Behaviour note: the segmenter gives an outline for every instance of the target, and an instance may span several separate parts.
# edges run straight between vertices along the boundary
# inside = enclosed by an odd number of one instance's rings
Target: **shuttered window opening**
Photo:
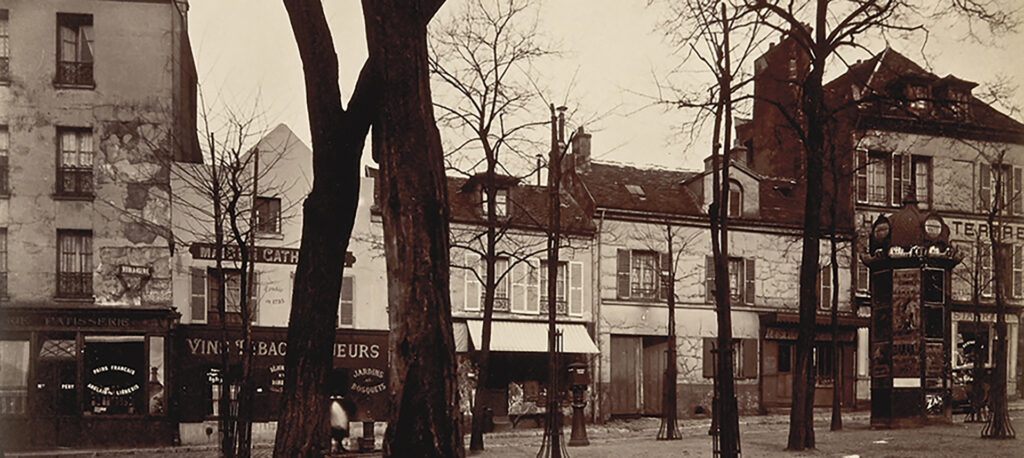
[[[754,258],[729,258],[730,295],[732,300],[745,304],[754,305],[756,297],[756,263]],[[707,303],[715,304],[715,272],[713,256],[706,256],[705,269],[705,299]]]
[[[662,301],[667,300],[672,279],[670,273],[670,266],[671,260],[667,252],[659,252],[647,250],[640,250],[618,249],[616,265],[617,270],[616,295],[617,299],[625,299],[645,301]]]
[[[342,279],[341,291],[339,298],[339,306],[338,327],[350,327],[354,325],[354,277],[347,276]]]
[[[522,259],[498,258],[495,268],[495,276],[499,278],[495,294],[495,311],[509,311],[516,314],[539,314],[547,311],[547,278],[546,261],[531,259]],[[584,275],[582,261],[560,262],[556,292],[556,312],[561,315],[582,316],[584,307]],[[484,288],[483,281],[486,276],[486,266],[480,256],[470,253],[466,255],[466,269],[453,269],[453,281],[462,281],[464,285],[464,311],[479,311],[483,309]]]
[[[737,379],[753,379],[758,377],[758,343],[757,339],[733,339],[733,344],[734,356],[733,363],[734,377]],[[708,378],[714,377],[717,372],[717,353],[712,350],[717,349],[718,338],[703,338],[703,377]]]

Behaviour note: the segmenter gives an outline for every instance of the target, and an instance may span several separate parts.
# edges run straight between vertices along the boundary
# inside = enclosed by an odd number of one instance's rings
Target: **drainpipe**
[[[601,311],[602,307],[601,303],[602,299],[601,292],[601,256],[603,225],[606,210],[602,208],[596,235],[597,243],[596,260],[592,262],[592,266],[597,265],[592,269],[593,281],[596,287],[591,291],[596,296],[592,299],[592,303],[598,305],[593,308],[594,322],[594,331],[599,351],[595,366],[595,375],[594,379],[598,382],[595,384],[596,402],[594,402],[594,417],[593,421],[596,423],[604,423],[603,408],[604,400],[608,394],[601,389],[603,380],[602,361],[603,352],[602,348],[603,338],[601,330]]]

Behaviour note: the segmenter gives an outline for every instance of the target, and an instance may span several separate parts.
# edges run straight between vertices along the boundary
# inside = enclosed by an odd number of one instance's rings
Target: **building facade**
[[[1024,296],[1024,262],[1021,227],[1024,217],[1021,193],[1021,170],[1024,159],[1024,126],[971,94],[977,84],[949,75],[941,78],[889,47],[868,59],[857,62],[824,87],[834,123],[828,144],[835,153],[825,158],[827,167],[834,161],[836,184],[826,177],[826,195],[836,197],[840,227],[849,223],[856,235],[855,254],[865,254],[871,225],[879,216],[895,213],[905,202],[914,202],[922,212],[940,215],[951,228],[950,242],[958,249],[960,261],[945,285],[952,303],[952,343],[950,359],[954,376],[954,402],[964,401],[973,349],[980,346],[985,368],[993,365],[996,271],[1001,266],[1004,303],[1007,307],[1008,337],[1008,394],[1019,396],[1022,372],[1019,324]],[[756,61],[754,119],[742,123],[737,132],[750,148],[748,155],[755,171],[770,176],[799,179],[803,153],[796,135],[780,119],[779,107],[796,107],[794,81],[800,81],[808,70],[808,60],[790,38],[784,38]],[[860,261],[852,263],[853,299],[861,311],[870,301],[869,269]],[[859,330],[858,399],[868,399],[870,389],[866,381],[870,338],[867,328]],[[993,247],[1002,254],[999,267],[993,259]]]
[[[240,383],[242,336],[241,269],[237,242],[231,238],[229,223],[225,222],[225,250],[220,271],[216,267],[209,166],[205,164],[177,164],[180,169],[172,177],[175,200],[175,226],[185,246],[172,256],[174,300],[181,317],[174,336],[175,362],[178,373],[174,399],[181,444],[218,443],[219,399],[238,393],[223,393],[220,378],[226,376]],[[258,440],[274,439],[284,380],[284,359],[287,352],[287,331],[302,224],[302,204],[312,187],[312,151],[283,123],[265,134],[238,163],[243,176],[237,217],[244,233],[255,223],[255,246],[252,250],[252,292],[247,305],[253,342],[251,379],[254,385],[253,436]],[[382,420],[385,414],[379,399],[384,394],[387,363],[387,311],[385,269],[382,255],[371,240],[370,206],[373,192],[372,181],[364,178],[356,221],[341,288],[331,388],[333,395],[374,398],[355,402],[360,410],[355,420]],[[221,280],[225,289],[225,319],[222,323],[217,303]],[[376,377],[362,377],[357,381],[352,372],[360,370]],[[223,369],[223,352],[228,351],[228,370]],[[230,192],[230,185],[223,184],[223,192]],[[225,348],[223,341],[233,342]]]
[[[0,422],[7,448],[171,444],[175,435],[166,392],[171,379],[171,332],[177,317],[172,300],[172,259],[170,162],[195,160],[195,73],[187,37],[187,1],[54,1],[6,2],[0,9],[0,317],[0,365]]]

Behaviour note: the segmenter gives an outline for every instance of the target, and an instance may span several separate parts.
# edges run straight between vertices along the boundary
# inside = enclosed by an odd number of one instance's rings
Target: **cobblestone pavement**
[[[1024,458],[1024,410],[1019,410],[1022,405],[1010,412],[1019,438],[1015,440],[984,440],[979,437],[984,424],[963,424],[963,415],[955,415],[955,424],[899,430],[871,430],[868,426],[868,412],[844,413],[844,431],[829,432],[827,409],[820,409],[816,418],[817,449],[811,451],[788,453],[784,451],[788,432],[788,414],[742,417],[741,422],[742,456],[749,458],[778,456],[797,457],[981,457],[989,458],[1006,457]],[[589,447],[567,447],[566,455],[572,457],[644,458],[663,457],[696,457],[711,456],[711,437],[707,435],[708,421],[687,419],[679,421],[683,439],[675,441],[655,441],[660,420],[656,418],[641,418],[588,426]],[[218,455],[213,446],[183,447],[172,448],[94,451],[67,450],[12,454],[6,456],[33,457],[125,457],[212,458]],[[543,432],[537,428],[525,428],[488,434],[485,438],[486,450],[472,457],[535,457],[540,447]],[[259,458],[271,457],[271,444],[257,444],[252,455]],[[374,456],[380,454],[335,455],[344,458]],[[564,430],[568,441],[569,427]]]

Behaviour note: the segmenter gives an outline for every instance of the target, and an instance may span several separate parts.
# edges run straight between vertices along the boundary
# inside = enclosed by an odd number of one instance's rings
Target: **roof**
[[[871,102],[873,98],[876,103],[859,103],[857,106],[860,113],[866,115],[879,114],[883,117],[891,117],[892,111],[879,110],[880,106],[890,106],[895,83],[908,80],[931,83],[934,87],[957,86],[969,89],[975,87],[975,83],[961,79],[951,74],[944,77],[940,77],[930,72],[900,53],[888,47],[868,60],[861,61],[851,66],[847,72],[825,85],[826,92],[832,94],[833,103],[849,102],[855,98],[863,102]],[[979,128],[1007,132],[1010,140],[1024,143],[1024,124],[1002,113],[972,95],[970,99],[971,118],[965,122],[939,119],[921,119],[925,122],[952,124],[942,132],[959,132],[972,128]]]
[[[635,166],[600,162],[594,161],[591,165],[591,171],[580,176],[593,197],[597,207],[612,208],[622,210],[670,214],[680,214],[701,215],[702,213],[696,201],[681,183],[699,174],[700,172],[663,169],[651,167],[645,168]],[[642,191],[642,195],[636,192],[636,188]]]

